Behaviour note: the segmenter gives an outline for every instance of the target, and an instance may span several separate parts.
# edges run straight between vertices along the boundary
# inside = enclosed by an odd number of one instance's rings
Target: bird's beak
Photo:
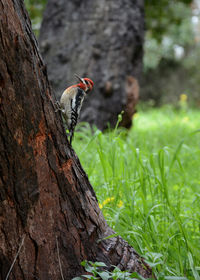
[[[84,79],[80,78],[77,74],[74,74],[77,79],[81,81],[81,82],[85,84],[85,83]]]

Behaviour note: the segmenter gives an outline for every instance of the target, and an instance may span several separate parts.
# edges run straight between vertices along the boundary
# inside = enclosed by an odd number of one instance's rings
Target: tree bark
[[[0,275],[0,279],[5,280],[12,263],[14,264],[9,279],[61,279],[61,272],[59,266],[58,251],[65,280],[70,279],[83,273],[83,268],[79,265],[82,260],[104,261],[108,266],[112,264],[124,269],[134,270],[146,277],[151,276],[151,270],[139,255],[120,237],[116,237],[105,240],[101,239],[114,233],[109,228],[99,208],[95,194],[82,167],[75,153],[68,143],[60,114],[55,112],[54,105],[54,99],[48,81],[45,67],[39,53],[37,43],[31,29],[31,24],[22,0],[0,0],[0,139]],[[17,255],[15,263],[12,262]],[[21,248],[17,256],[20,244]]]
[[[111,127],[115,126],[119,115],[124,110],[123,120],[121,125],[128,128],[131,127],[132,119],[139,96],[139,79],[141,74],[143,51],[144,25],[144,5],[143,0],[89,0],[85,1],[75,0],[49,0],[44,14],[43,21],[40,33],[40,46],[44,59],[47,64],[49,78],[58,99],[64,90],[74,79],[74,72],[84,77],[87,76],[94,80],[95,87],[92,93],[84,102],[81,114],[81,120],[94,124],[100,129],[106,129],[109,123]],[[132,90],[130,94],[130,87]]]

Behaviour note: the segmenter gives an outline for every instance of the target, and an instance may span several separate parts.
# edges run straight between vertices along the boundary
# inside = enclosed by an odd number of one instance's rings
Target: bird
[[[74,135],[74,131],[79,117],[83,101],[86,95],[93,89],[94,83],[91,79],[87,78],[82,78],[75,74],[75,75],[79,82],[78,84],[72,85],[66,89],[65,90],[62,94],[60,100],[60,102],[56,102],[57,107],[62,113],[63,118],[65,121],[67,125],[67,127],[69,131],[70,141],[70,145],[72,144],[72,140]]]

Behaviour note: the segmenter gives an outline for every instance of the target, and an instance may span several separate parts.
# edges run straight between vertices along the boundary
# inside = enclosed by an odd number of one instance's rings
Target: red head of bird
[[[81,88],[87,93],[89,93],[93,88],[94,84],[92,80],[88,78],[80,78],[76,73],[75,75],[80,81],[80,82],[77,86]]]

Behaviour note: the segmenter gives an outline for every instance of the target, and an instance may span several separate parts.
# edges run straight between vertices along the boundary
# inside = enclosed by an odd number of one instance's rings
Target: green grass
[[[117,129],[104,133],[96,129],[91,130],[87,125],[81,124],[75,135],[74,147],[89,178],[96,192],[100,206],[109,225],[142,255],[143,255],[153,268],[155,273],[159,279],[199,279],[200,265],[200,130],[200,112],[196,109],[188,109],[176,110],[167,106],[160,109],[153,109],[139,110],[134,121],[134,127],[128,132],[122,129]]]

